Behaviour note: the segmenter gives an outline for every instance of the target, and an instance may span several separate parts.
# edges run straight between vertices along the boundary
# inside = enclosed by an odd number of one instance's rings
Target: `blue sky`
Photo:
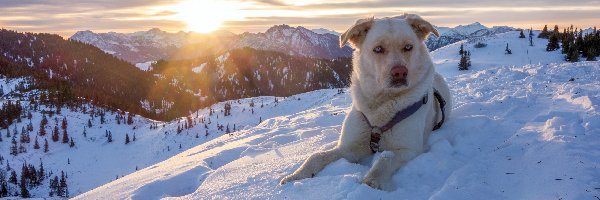
[[[564,26],[572,24],[579,27],[592,27],[600,24],[600,1],[590,0],[542,0],[526,1],[522,0],[510,1],[472,0],[453,1],[431,0],[370,0],[364,1],[342,0],[122,0],[118,1],[100,0],[0,0],[0,27],[22,31],[47,32],[68,36],[79,30],[90,30],[100,32],[130,32],[157,27],[167,31],[185,31],[208,32],[220,29],[238,33],[263,31],[275,24],[288,24],[294,26],[304,26],[308,28],[326,28],[338,31],[343,31],[359,18],[371,16],[382,17],[399,15],[406,12],[419,14],[436,25],[452,27],[461,24],[467,24],[477,21],[487,26],[500,25],[507,25],[524,28],[528,27],[541,28],[545,24]]]

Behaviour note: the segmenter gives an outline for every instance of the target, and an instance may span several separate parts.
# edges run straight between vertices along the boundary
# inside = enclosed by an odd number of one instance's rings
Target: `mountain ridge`
[[[339,33],[322,28],[310,30],[302,26],[293,27],[286,24],[272,25],[265,32],[253,33],[246,32],[239,34],[223,31],[206,34],[201,34],[190,32],[183,32],[169,33],[156,28],[145,31],[139,31],[131,33],[94,33],[90,31],[81,31],[74,34],[71,39],[94,45],[107,52],[134,64],[165,59],[190,59],[198,57],[219,54],[232,49],[248,47],[261,50],[276,51],[295,56],[331,59],[341,57],[351,57],[352,53],[350,46],[339,47]],[[478,22],[466,25],[460,25],[453,28],[445,27],[436,27],[441,34],[439,38],[434,36],[429,37],[426,43],[431,51],[443,46],[465,39],[492,35],[509,31],[515,29],[507,26],[497,26],[489,28]]]

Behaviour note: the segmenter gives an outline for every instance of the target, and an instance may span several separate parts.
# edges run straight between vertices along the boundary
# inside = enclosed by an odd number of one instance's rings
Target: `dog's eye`
[[[406,44],[404,48],[404,51],[411,51],[413,49],[413,45],[409,44]]]
[[[374,52],[378,54],[381,54],[385,52],[385,49],[383,47],[379,46],[378,46],[374,48],[373,51]]]

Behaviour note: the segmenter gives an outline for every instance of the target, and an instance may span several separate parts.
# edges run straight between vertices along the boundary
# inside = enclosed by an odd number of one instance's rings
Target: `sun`
[[[218,0],[186,0],[168,7],[167,10],[176,13],[174,16],[175,20],[181,21],[187,24],[187,30],[190,31],[202,33],[208,33],[220,29],[224,22],[230,20],[238,20],[243,18],[239,5],[236,4],[230,1]]]

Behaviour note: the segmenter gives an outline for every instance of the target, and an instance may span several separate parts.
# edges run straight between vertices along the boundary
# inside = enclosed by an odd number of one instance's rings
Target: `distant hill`
[[[50,99],[51,103],[62,104],[84,99],[97,105],[133,112],[152,119],[167,120],[187,115],[192,110],[196,110],[220,101],[265,95],[287,96],[319,89],[346,87],[349,83],[349,75],[351,70],[350,59],[346,57],[327,59],[322,59],[290,55],[275,51],[258,50],[249,48],[235,49],[224,51],[220,54],[168,61],[162,60],[135,66],[101,50],[94,46],[74,40],[65,40],[57,35],[22,33],[2,29],[0,44],[0,74],[10,77],[33,77],[28,90],[49,89],[55,98]],[[179,40],[167,39],[167,44],[178,45]],[[146,43],[150,46],[162,47],[158,43]],[[158,29],[150,32],[159,33]],[[336,37],[328,33],[328,37]],[[138,70],[143,67],[146,71]]]
[[[460,25],[453,28],[443,27],[436,27],[436,28],[440,34],[440,37],[430,36],[426,42],[426,44],[431,52],[437,49],[456,42],[467,39],[480,38],[478,37],[491,36],[499,33],[503,33],[517,29],[511,27],[505,26],[496,26],[489,28],[477,22],[471,24],[465,25]]]

